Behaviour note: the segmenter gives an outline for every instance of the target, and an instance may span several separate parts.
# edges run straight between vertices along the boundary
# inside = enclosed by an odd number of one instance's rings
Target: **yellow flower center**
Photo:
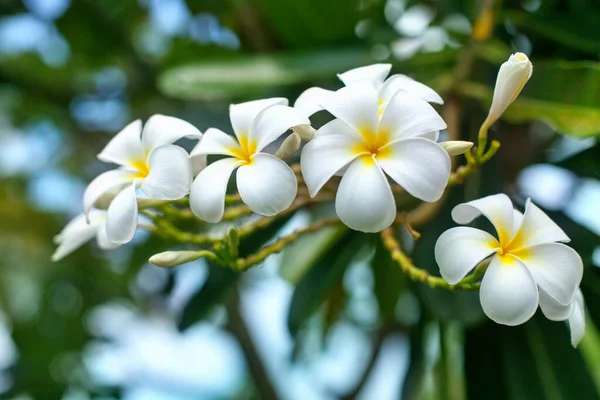
[[[241,161],[245,164],[251,164],[253,161],[253,156],[257,150],[257,145],[256,141],[249,138],[247,134],[239,134],[239,141],[240,147],[232,147],[228,149],[237,159]]]
[[[375,132],[368,130],[362,130],[358,132],[364,140],[352,149],[354,155],[358,153],[364,155],[361,159],[366,162],[371,163],[375,159],[382,159],[391,155],[391,150],[389,146],[385,146],[390,142],[390,135],[386,132],[383,131]]]
[[[130,165],[138,171],[135,177],[136,178],[146,178],[150,172],[150,168],[146,161],[141,159],[137,159],[130,163]]]
[[[489,243],[490,247],[496,249],[496,254],[502,258],[504,264],[508,265],[510,264],[509,259],[513,259],[510,257],[517,257],[524,262],[530,252],[525,248],[523,248],[524,242],[523,238],[525,234],[521,228],[511,238],[508,234],[500,234],[500,240],[495,239]],[[502,232],[506,233],[507,231]]]

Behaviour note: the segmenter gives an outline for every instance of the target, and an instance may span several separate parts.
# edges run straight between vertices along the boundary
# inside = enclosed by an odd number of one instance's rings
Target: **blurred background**
[[[596,137],[600,132],[600,4],[594,0],[419,1],[399,0],[0,0],[0,369],[0,399],[126,399],[130,400],[239,399],[595,399],[600,394],[600,272],[600,149]],[[159,113],[185,118],[203,131],[212,125],[230,133],[227,104],[263,97],[286,96],[293,101],[307,86],[341,87],[334,74],[375,62],[393,63],[393,73],[406,73],[436,88],[447,101],[441,112],[463,140],[472,140],[485,116],[499,65],[514,51],[526,52],[534,62],[534,73],[522,95],[490,133],[503,144],[498,155],[465,185],[454,188],[438,217],[419,228],[422,238],[415,243],[402,236],[416,264],[437,273],[432,248],[439,234],[453,225],[448,210],[462,201],[497,192],[509,193],[519,208],[529,196],[564,228],[586,266],[582,287],[589,311],[587,336],[577,350],[571,349],[567,326],[537,316],[521,327],[508,328],[493,324],[483,316],[476,293],[448,293],[408,282],[381,250],[375,236],[338,235],[330,231],[305,239],[242,276],[199,261],[167,271],[146,263],[149,256],[171,245],[140,231],[132,244],[105,253],[92,242],[58,263],[51,263],[52,239],[73,216],[81,212],[81,196],[88,181],[110,167],[94,158],[115,132],[131,120]],[[279,231],[288,233],[310,217],[299,213],[248,245],[257,247]]]

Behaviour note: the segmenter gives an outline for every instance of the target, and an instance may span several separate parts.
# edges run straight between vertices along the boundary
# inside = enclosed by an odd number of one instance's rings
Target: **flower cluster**
[[[98,155],[98,159],[119,166],[100,175],[89,184],[83,196],[84,213],[71,221],[55,239],[59,246],[52,259],[58,260],[95,236],[101,248],[109,249],[131,241],[138,226],[138,208],[160,205],[157,213],[144,211],[157,225],[148,228],[184,243],[214,244],[212,250],[169,251],[152,256],[151,262],[169,268],[204,256],[237,270],[247,269],[295,240],[300,234],[316,231],[332,221],[328,218],[278,240],[245,259],[239,257],[237,248],[241,235],[251,232],[234,229],[218,241],[179,232],[164,216],[182,211],[165,203],[182,200],[189,194],[189,209],[185,216],[215,224],[251,212],[263,216],[263,227],[270,223],[276,215],[320,199],[335,200],[336,219],[352,229],[364,232],[381,232],[382,242],[407,276],[435,287],[479,289],[482,309],[495,322],[507,325],[523,324],[540,308],[547,319],[569,322],[574,347],[581,339],[585,329],[584,301],[579,287],[584,269],[580,256],[564,243],[570,239],[545,213],[528,200],[524,215],[515,210],[507,195],[494,195],[456,206],[451,214],[456,223],[467,224],[482,214],[494,225],[498,237],[470,227],[455,227],[442,234],[435,246],[435,255],[442,277],[434,277],[412,265],[393,236],[392,224],[403,223],[413,232],[405,216],[397,216],[396,197],[409,195],[425,202],[438,202],[449,184],[459,183],[494,154],[500,144],[494,141],[487,147],[487,130],[512,103],[532,74],[532,65],[524,54],[516,53],[500,68],[490,111],[480,130],[477,149],[470,150],[474,143],[457,141],[438,142],[440,131],[446,129],[446,123],[430,103],[443,104],[443,100],[434,90],[404,75],[389,75],[392,66],[386,63],[357,68],[338,75],[344,86],[335,92],[314,86],[302,93],[291,108],[286,98],[271,98],[230,105],[230,120],[234,136],[212,127],[203,133],[182,119],[160,115],[151,116],[144,126],[138,119],[119,132]],[[311,125],[310,116],[325,109],[334,119],[315,130]],[[451,157],[464,153],[468,163],[451,174]],[[185,137],[200,140],[190,153],[174,143]],[[284,160],[299,151],[303,139],[306,143],[300,152],[300,163],[292,168]],[[228,183],[235,170],[236,195],[227,197]],[[232,200],[246,208],[226,209]],[[105,211],[99,204],[108,203]]]
[[[337,118],[318,129],[301,154],[301,171],[311,196],[315,196],[332,175],[343,175],[336,197],[336,210],[341,220],[351,228],[367,232],[379,231],[392,223],[396,214],[395,201],[385,173],[413,196],[426,201],[437,201],[446,186],[450,172],[450,160],[447,151],[436,142],[440,131],[447,125],[428,102],[444,103],[439,95],[430,88],[403,75],[395,75],[384,81],[392,66],[388,64],[377,64],[345,72],[339,77],[347,86],[335,92],[313,87],[303,93],[291,108],[286,98],[271,98],[230,105],[230,119],[235,137],[215,128],[210,128],[203,133],[182,119],[160,115],[151,116],[143,128],[140,120],[134,121],[117,134],[98,155],[99,160],[120,166],[98,176],[87,187],[83,199],[85,219],[77,216],[56,239],[60,246],[53,258],[58,260],[98,233],[100,247],[107,249],[129,242],[134,236],[138,219],[137,199],[141,196],[157,200],[178,200],[189,194],[191,211],[200,219],[214,223],[222,220],[229,178],[236,169],[237,188],[240,198],[253,212],[265,216],[272,216],[285,210],[293,203],[297,193],[297,177],[287,163],[265,148],[292,128],[310,126],[309,115],[321,109],[326,109]],[[189,155],[182,147],[172,144],[184,137],[197,138],[199,142]],[[93,209],[95,203],[105,195],[114,195],[106,212]],[[207,155],[226,156],[205,167]]]

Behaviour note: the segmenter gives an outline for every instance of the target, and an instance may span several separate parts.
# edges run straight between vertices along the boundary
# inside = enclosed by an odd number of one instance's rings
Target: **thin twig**
[[[448,284],[443,278],[432,276],[426,271],[415,266],[409,258],[402,251],[399,243],[394,236],[394,232],[392,228],[386,228],[381,232],[381,236],[384,246],[390,253],[392,260],[398,264],[405,275],[407,275],[411,280],[423,283],[432,288],[440,288],[450,290],[460,289],[463,290],[478,290],[480,286],[480,283],[460,282],[455,285]]]
[[[273,243],[262,248],[255,253],[245,258],[238,258],[231,267],[237,271],[244,271],[261,262],[271,255],[281,252],[285,247],[295,241],[304,234],[317,231],[327,226],[341,224],[341,222],[337,217],[333,217],[317,221],[288,235],[280,237]]]

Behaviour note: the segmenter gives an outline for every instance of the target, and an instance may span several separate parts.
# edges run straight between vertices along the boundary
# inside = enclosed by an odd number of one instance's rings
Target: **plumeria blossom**
[[[512,326],[524,323],[533,315],[539,305],[552,316],[550,304],[555,302],[560,306],[570,306],[574,301],[584,271],[581,257],[571,248],[559,242],[568,242],[570,238],[546,214],[528,199],[524,215],[514,209],[510,200],[505,194],[497,194],[456,206],[452,212],[453,221],[466,225],[482,214],[495,226],[497,238],[484,231],[468,227],[457,227],[444,232],[437,241],[434,254],[442,276],[449,284],[455,284],[462,280],[470,270],[482,261],[489,258],[489,264],[481,282],[480,299],[483,310],[488,317],[498,323]]]
[[[296,197],[297,189],[297,181],[294,173],[285,162],[271,154],[264,152],[264,148],[278,138],[289,129],[298,125],[310,124],[308,118],[298,111],[288,106],[288,101],[284,98],[272,98],[231,105],[230,110],[230,119],[236,138],[214,128],[207,129],[200,142],[191,153],[192,158],[203,155],[223,155],[227,157],[214,162],[201,171],[193,182],[190,193],[190,205],[193,213],[200,218],[209,222],[219,222],[224,214],[224,200],[229,179],[233,171],[237,169],[236,179],[238,191],[243,202],[247,204],[254,213],[268,216],[276,214],[288,208]]]
[[[338,78],[347,86],[360,82],[368,82],[374,87],[377,93],[378,107],[380,115],[395,94],[400,90],[405,91],[428,102],[443,104],[442,98],[431,88],[404,75],[398,74],[393,75],[386,79],[391,70],[391,64],[374,64],[372,65],[352,69],[341,74],[338,74]],[[312,87],[303,92],[295,102],[294,107],[304,112],[309,116],[323,109],[323,102],[331,97],[336,92],[317,87]]]
[[[138,216],[136,189],[140,188],[143,193],[151,199],[162,200],[175,200],[183,197],[188,193],[192,179],[192,168],[188,153],[182,147],[171,144],[184,137],[201,137],[200,131],[187,122],[177,118],[161,115],[153,115],[147,122],[143,128],[140,119],[130,123],[111,140],[97,157],[102,161],[116,164],[120,167],[103,173],[91,181],[84,194],[84,213],[88,216],[93,205],[103,194],[113,192],[117,193],[108,208],[106,226],[108,237],[112,243],[122,244],[130,241],[135,233]]]
[[[445,122],[426,101],[405,91],[398,91],[390,100],[380,118],[378,91],[369,82],[360,82],[340,89],[322,102],[325,109],[338,118],[321,127],[315,134],[313,139],[304,147],[301,156],[301,169],[311,196],[315,196],[327,181],[340,170],[343,175],[336,196],[335,204],[338,217],[350,228],[366,232],[378,232],[392,224],[396,214],[395,200],[386,174],[413,196],[422,200],[433,202],[440,198],[446,186],[450,173],[450,159],[446,151],[436,143],[438,131],[446,127]]]
[[[54,241],[58,246],[52,257],[52,261],[58,261],[77,249],[90,240],[96,237],[97,241],[99,247],[107,250],[117,248],[119,244],[112,243],[108,238],[106,228],[106,211],[93,209],[88,214],[89,224],[85,215],[81,214],[72,219],[63,229],[59,234],[54,237]]]

